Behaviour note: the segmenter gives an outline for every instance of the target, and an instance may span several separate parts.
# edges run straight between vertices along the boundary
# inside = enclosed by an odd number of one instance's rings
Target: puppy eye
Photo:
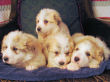
[[[67,57],[69,54],[69,52],[64,53],[66,54]]]
[[[77,51],[80,49],[78,48],[74,49]]]
[[[85,53],[87,54],[85,55],[90,56],[90,53],[88,52]]]
[[[49,22],[46,20],[44,20],[44,24],[47,24]]]
[[[14,51],[19,50],[15,47],[13,47],[13,49]]]
[[[55,51],[55,52],[56,57],[59,53],[58,51]]]

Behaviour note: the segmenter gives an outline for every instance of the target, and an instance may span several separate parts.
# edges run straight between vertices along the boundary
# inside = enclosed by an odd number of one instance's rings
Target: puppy
[[[2,59],[4,63],[9,64],[16,67],[25,68],[27,70],[33,70],[39,68],[40,66],[44,66],[46,63],[45,57],[42,52],[42,46],[38,40],[33,36],[29,34],[21,32],[22,31],[12,31],[14,32],[10,32],[8,35],[7,34],[4,38],[2,42],[2,50],[1,48],[2,55]]]
[[[71,62],[67,67],[67,69],[72,70],[77,70],[81,68],[82,67],[98,68],[99,68],[100,63],[105,59],[106,60],[108,60],[110,56],[110,49],[106,46],[105,42],[102,41],[98,38],[94,38],[96,37],[86,35],[86,36],[82,34],[78,33],[77,33],[72,36],[75,43],[75,47],[73,53],[72,52]]]
[[[68,28],[66,24],[65,25],[61,18],[59,13],[55,10],[53,9],[45,8],[41,10],[40,11],[37,15],[36,18],[36,31],[38,35],[39,40],[40,39],[43,39],[50,35],[55,34],[53,33],[61,32],[66,35],[70,35],[69,29]]]
[[[62,33],[57,33],[59,34],[56,34],[53,36],[48,37],[48,41],[47,39],[46,42],[45,42],[48,53],[46,57],[47,57],[48,62],[47,67],[55,67],[63,69],[65,65],[67,65],[70,61],[71,56],[73,48],[74,48],[74,44],[70,36],[63,35]]]

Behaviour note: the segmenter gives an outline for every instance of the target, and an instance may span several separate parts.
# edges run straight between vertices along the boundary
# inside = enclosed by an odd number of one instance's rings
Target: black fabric
[[[99,37],[106,42],[109,47],[110,47],[110,26],[94,18],[88,18],[83,25],[84,25],[84,31],[86,35],[91,35]]]

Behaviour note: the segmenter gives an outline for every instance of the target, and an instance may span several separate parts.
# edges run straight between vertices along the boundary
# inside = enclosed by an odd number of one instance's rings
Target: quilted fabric
[[[0,0],[0,24],[4,24],[8,22],[9,20],[11,9],[11,0]]]
[[[109,61],[105,61],[100,64],[100,68],[96,69],[87,68],[83,68],[77,71],[73,71],[63,70],[57,68],[53,68],[41,67],[39,69],[32,71],[27,71],[23,69],[19,68],[17,68],[4,64],[3,63],[0,59],[0,70],[3,70],[1,71],[0,72],[0,78],[4,79],[13,80],[18,80],[33,81],[42,81],[46,80],[44,81],[51,80],[57,80],[67,78],[86,78],[92,76],[102,74],[105,69],[107,65],[107,62]]]
[[[92,0],[93,11],[95,16],[95,17],[103,19],[110,19],[110,13],[109,15],[110,11],[110,0]]]

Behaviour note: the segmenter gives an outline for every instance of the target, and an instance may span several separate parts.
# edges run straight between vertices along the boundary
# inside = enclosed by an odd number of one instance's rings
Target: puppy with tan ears
[[[98,68],[99,68],[100,64],[104,59],[107,60],[109,59],[110,55],[110,50],[105,43],[105,42],[102,41],[98,38],[96,38],[92,36],[85,35],[78,33],[77,33],[72,36],[73,38],[74,43],[75,41],[75,48],[72,54],[71,61],[71,62],[67,67],[68,70],[77,70],[81,68],[82,67]]]
[[[71,56],[73,48],[74,48],[74,44],[70,36],[66,35],[63,35],[62,33],[58,33],[53,36],[48,37],[48,41],[47,39],[45,45],[46,43],[46,46],[48,53],[46,57],[47,57],[48,62],[47,67],[55,67],[63,69],[65,65],[67,65],[70,61]]]
[[[44,8],[45,9],[41,9],[39,13],[37,14],[36,19],[36,31],[38,35],[39,40],[40,39],[43,39],[50,35],[51,35],[58,32],[62,32],[63,34],[70,35],[69,29],[68,28],[66,24],[65,25],[61,18],[59,13],[55,10],[54,9]]]
[[[41,66],[47,65],[46,64],[46,62],[45,57],[42,52],[42,46],[40,42],[36,39],[37,38],[29,34],[21,32],[22,31],[14,31],[10,32],[8,35],[7,34],[4,38],[2,42],[2,59],[4,63],[9,64],[13,66],[21,68],[25,68],[27,70],[34,70],[40,67]]]

